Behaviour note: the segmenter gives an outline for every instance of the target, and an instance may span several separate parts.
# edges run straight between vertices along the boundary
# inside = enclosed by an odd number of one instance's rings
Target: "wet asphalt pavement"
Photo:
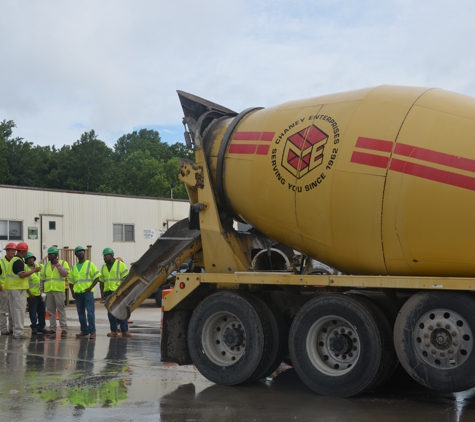
[[[97,339],[75,339],[79,329],[75,305],[67,307],[69,331],[67,339],[50,339],[36,335],[24,340],[16,340],[9,336],[0,336],[0,421],[178,421],[355,421],[475,421],[475,389],[456,394],[442,394],[424,389],[402,373],[398,374],[391,383],[379,391],[371,392],[349,399],[322,397],[309,390],[298,378],[292,369],[285,370],[272,380],[262,380],[251,385],[235,387],[225,387],[214,385],[201,376],[192,366],[166,366],[161,363],[159,343],[160,323],[159,310],[151,299],[132,314],[131,339],[107,338],[108,322],[105,310],[101,304],[96,304]]]

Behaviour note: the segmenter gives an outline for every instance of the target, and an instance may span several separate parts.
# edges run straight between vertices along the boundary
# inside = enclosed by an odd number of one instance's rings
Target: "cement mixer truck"
[[[184,112],[185,138],[188,147],[195,152],[195,161],[181,161],[178,177],[186,184],[191,206],[189,218],[172,226],[132,267],[129,276],[105,305],[117,318],[125,318],[187,259],[192,262],[187,273],[177,274],[173,290],[165,298],[161,344],[161,360],[182,365],[192,364],[208,379],[223,386],[249,383],[272,374],[283,361],[290,363],[304,383],[319,394],[346,397],[376,388],[389,380],[399,364],[420,384],[435,390],[453,392],[475,387],[475,223],[475,99],[438,89],[382,86],[302,100],[267,108],[256,107],[237,112],[182,91],[177,91]],[[316,260],[336,270],[332,272],[315,271]]]

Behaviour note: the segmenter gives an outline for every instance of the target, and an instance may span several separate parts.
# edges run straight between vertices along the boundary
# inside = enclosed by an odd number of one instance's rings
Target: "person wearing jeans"
[[[76,302],[76,306],[81,329],[80,333],[76,335],[76,338],[87,338],[96,339],[95,314],[94,287],[100,280],[100,274],[95,264],[90,261],[85,259],[85,248],[78,246],[75,249],[75,254],[79,261],[73,267],[69,275],[71,293]]]
[[[32,334],[46,334],[47,332],[45,325],[45,303],[41,295],[41,291],[40,274],[34,273],[28,277],[29,281],[29,288],[27,291],[27,300],[30,320],[31,324]],[[25,257],[25,267],[27,271],[37,267],[35,263],[36,258],[32,252],[28,252]]]
[[[133,336],[127,331],[129,330],[128,325],[128,320],[120,320],[115,317],[108,311],[108,317],[110,325],[110,333],[107,334],[108,337],[119,337],[121,332],[123,338],[128,338]],[[113,291],[104,292],[104,298],[106,298],[112,294],[113,294]],[[120,333],[118,332],[118,328],[120,328]]]
[[[119,286],[125,277],[128,275],[129,271],[123,262],[114,258],[114,251],[110,248],[105,248],[103,251],[104,264],[101,269],[101,290],[103,298],[110,296]],[[133,336],[129,332],[128,324],[127,320],[119,320],[108,311],[108,320],[109,318],[111,332],[106,335],[109,337],[118,337],[118,323],[120,327],[122,338],[129,338]]]

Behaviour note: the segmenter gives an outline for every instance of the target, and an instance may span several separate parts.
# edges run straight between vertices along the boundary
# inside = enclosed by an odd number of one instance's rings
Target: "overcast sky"
[[[467,0],[449,2],[437,0],[304,0],[93,0],[0,0],[0,120],[14,120],[17,126],[13,134],[38,145],[56,145],[73,144],[86,131],[95,130],[99,138],[112,146],[121,135],[145,127],[158,130],[165,142],[183,142],[182,112],[175,90],[184,90],[237,111],[253,106],[269,106],[295,99],[385,84],[437,87],[475,96],[475,59],[473,43],[475,39],[475,2]]]

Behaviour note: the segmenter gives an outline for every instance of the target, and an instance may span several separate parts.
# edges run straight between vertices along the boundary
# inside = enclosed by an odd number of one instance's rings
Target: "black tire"
[[[376,292],[366,292],[363,290],[352,290],[345,293],[346,294],[355,295],[352,297],[358,296],[362,296],[364,297],[378,307],[384,314],[390,325],[394,327],[395,322],[398,315],[399,309],[395,303],[390,299],[382,293]]]
[[[393,338],[393,332],[394,320],[392,320],[392,324],[388,319],[393,315],[385,309],[379,301],[363,294],[351,294],[352,297],[366,305],[371,312],[380,332],[383,350],[381,364],[379,371],[379,377],[375,377],[372,385],[368,387],[368,390],[380,387],[388,381],[394,373],[397,368],[399,363],[395,350]]]
[[[442,292],[421,292],[414,295],[404,304],[400,311],[395,324],[394,339],[397,354],[403,367],[413,379],[430,389],[447,392],[454,392],[466,390],[475,386],[475,353],[474,346],[475,324],[475,297],[470,293],[462,293],[450,291]]]
[[[267,360],[265,361],[261,372],[254,374],[255,375],[248,380],[253,381],[265,378],[274,372],[280,365],[287,350],[288,344],[288,337],[289,329],[283,316],[275,304],[268,298],[260,296],[254,296],[254,298],[258,300],[261,307],[266,315],[270,325],[270,334],[266,340],[269,349],[268,353],[264,352],[262,358]]]
[[[294,319],[290,332],[289,344],[291,360],[297,373],[307,386],[319,394],[343,397],[350,397],[363,392],[374,385],[382,377],[382,371],[385,367],[383,355],[386,350],[386,346],[381,336],[380,329],[374,317],[372,310],[364,303],[351,297],[339,294],[320,296],[310,301],[301,308]]]
[[[265,342],[265,338],[269,336],[270,325],[264,312],[257,301],[236,292],[219,292],[209,296],[200,303],[192,314],[188,329],[188,346],[193,363],[203,376],[215,383],[223,385],[237,385],[248,381],[262,371],[265,360],[262,353],[266,350],[269,354],[269,348]]]
[[[275,356],[274,352],[278,341],[278,336],[274,329],[274,325],[272,321],[273,316],[271,311],[263,300],[253,294],[247,293],[240,293],[244,299],[248,301],[254,308],[258,314],[262,325],[263,337],[263,347],[259,364],[254,372],[245,382],[248,383],[256,381],[266,376],[266,374]]]

